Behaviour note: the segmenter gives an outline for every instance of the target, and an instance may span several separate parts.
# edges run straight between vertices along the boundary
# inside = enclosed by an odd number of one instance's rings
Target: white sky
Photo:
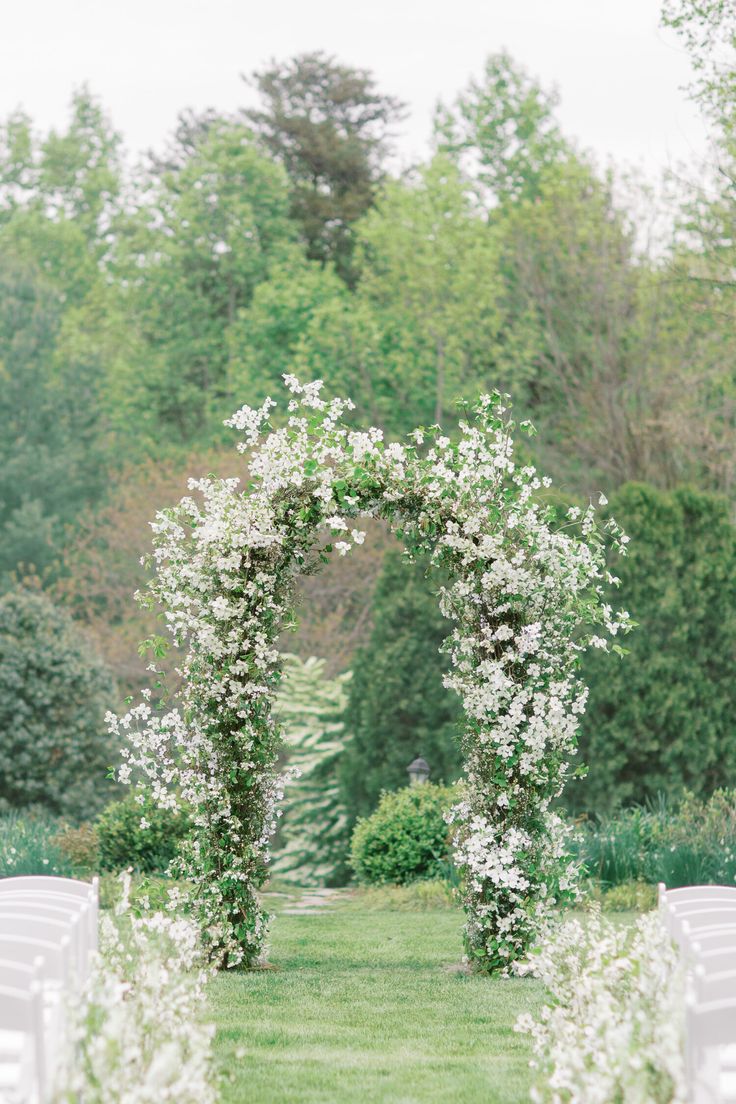
[[[362,0],[86,0],[6,0],[0,42],[0,117],[22,105],[42,129],[63,124],[71,89],[85,81],[100,95],[132,153],[161,144],[183,107],[233,109],[253,100],[239,77],[275,57],[282,59],[307,50],[324,49],[346,63],[372,69],[382,89],[407,101],[411,110],[401,141],[404,161],[425,154],[433,106],[438,97],[449,99],[480,69],[487,54],[505,47],[546,85],[556,85],[562,97],[560,116],[566,132],[605,159],[643,168],[650,172],[700,157],[705,145],[704,126],[680,87],[689,80],[688,61],[677,39],[658,28],[660,0]]]

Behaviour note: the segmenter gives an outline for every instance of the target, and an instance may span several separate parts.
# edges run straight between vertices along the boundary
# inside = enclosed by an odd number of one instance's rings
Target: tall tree
[[[21,112],[14,113],[0,127],[0,223],[6,222],[21,210],[32,211],[40,218],[52,224],[73,224],[82,235],[92,255],[98,260],[106,246],[106,237],[117,209],[122,182],[121,136],[114,130],[99,100],[84,86],[73,94],[67,127],[62,130],[52,130],[43,139],[34,133],[30,119]]]
[[[689,291],[661,258],[656,264],[637,250],[634,227],[625,211],[613,201],[612,182],[599,179],[583,161],[570,161],[545,172],[536,198],[518,201],[500,214],[497,225],[503,245],[503,265],[510,349],[524,348],[530,371],[522,402],[543,430],[536,446],[547,453],[545,464],[572,485],[586,491],[631,480],[646,480],[666,488],[691,479],[723,491],[734,472],[723,453],[728,434],[727,349],[733,346],[722,330],[713,331],[713,316],[699,314]]]
[[[58,556],[66,525],[73,521],[82,507],[99,496],[104,487],[105,475],[104,423],[100,421],[98,381],[93,372],[87,372],[57,356],[56,345],[64,303],[62,296],[25,262],[5,255],[0,262],[0,424],[4,427],[0,439],[0,581],[5,584],[20,562],[42,571],[50,569]]]
[[[639,625],[625,641],[631,653],[619,666],[595,649],[584,656],[582,674],[591,691],[581,730],[580,756],[590,769],[586,780],[569,788],[568,800],[574,807],[604,812],[614,806],[655,798],[659,792],[676,799],[687,788],[704,797],[718,787],[736,786],[736,747],[732,738],[736,691],[733,679],[733,657],[736,652],[736,534],[727,500],[684,487],[667,493],[642,484],[628,484],[612,497],[609,510],[631,535],[629,554],[613,566],[621,581],[620,597]]]
[[[388,181],[374,206],[357,227],[360,278],[354,296],[344,304],[334,298],[317,309],[297,353],[296,362],[356,398],[363,419],[369,417],[393,434],[406,433],[417,420],[429,425],[455,416],[455,400],[476,394],[480,387],[499,383],[496,344],[503,320],[499,243],[454,164],[439,156],[404,181]]]
[[[124,285],[132,322],[142,332],[144,361],[129,381],[135,392],[129,405],[143,417],[151,410],[168,440],[209,441],[228,412],[228,365],[232,350],[227,336],[241,309],[249,305],[256,286],[267,278],[272,267],[286,260],[295,245],[296,230],[289,218],[288,180],[282,168],[257,148],[252,134],[242,123],[215,126],[197,145],[191,157],[174,172],[153,179],[146,201],[126,225],[120,227],[115,273]]]
[[[663,0],[662,23],[677,32],[683,40],[695,72],[696,79],[691,91],[712,118],[724,129],[732,131],[736,118],[736,8],[727,0]]]
[[[354,224],[370,206],[382,174],[392,126],[401,116],[403,105],[396,99],[378,92],[374,77],[366,70],[347,67],[321,52],[305,53],[283,63],[273,61],[268,69],[254,73],[251,79],[263,99],[263,107],[244,112],[264,144],[285,167],[291,182],[292,215],[299,222],[310,259],[333,262],[341,276],[350,283],[355,279],[351,263]]]
[[[435,115],[434,138],[438,150],[457,159],[465,171],[483,186],[487,200],[492,205],[511,199],[531,197],[538,193],[541,176],[548,167],[566,160],[572,153],[571,143],[561,134],[555,115],[558,100],[555,94],[547,91],[504,51],[488,56],[481,79],[471,82],[451,105],[439,104]]]

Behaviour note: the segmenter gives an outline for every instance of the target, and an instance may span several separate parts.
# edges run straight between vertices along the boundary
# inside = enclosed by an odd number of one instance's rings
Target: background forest
[[[494,55],[453,101],[437,105],[432,158],[397,176],[394,141],[403,106],[370,75],[319,52],[275,62],[250,77],[261,104],[230,116],[184,110],[167,146],[131,165],[104,106],[87,87],[75,93],[65,130],[41,135],[20,111],[0,124],[0,810],[39,807],[75,822],[87,820],[110,799],[104,775],[116,754],[104,735],[103,713],[147,681],[138,643],[162,631],[154,613],[131,601],[145,581],[151,518],[186,491],[186,478],[207,471],[242,475],[243,464],[222,421],[242,403],[261,404],[287,370],[354,399],[356,424],[380,426],[389,440],[439,421],[451,434],[458,400],[495,388],[511,393],[516,414],[538,426],[527,454],[555,479],[555,494],[573,505],[606,491],[610,509],[631,536],[631,554],[614,568],[622,580],[620,599],[639,624],[624,661],[584,660],[591,693],[580,744],[589,777],[569,790],[572,812],[602,813],[664,794],[670,799],[736,786],[736,530],[736,114],[736,18],[721,5],[672,0],[663,19],[681,33],[698,77],[693,90],[712,136],[712,156],[653,191],[631,176],[601,167],[559,127],[554,96],[504,52]],[[459,775],[456,704],[442,686],[444,625],[421,565],[406,565],[391,535],[373,524],[359,553],[302,582],[296,631],[283,642],[292,659],[281,706],[295,754],[307,767],[291,821],[284,824],[285,854],[319,811],[321,845],[344,850],[350,824],[374,808],[382,791],[405,784],[407,763],[419,754],[429,761],[433,780],[451,782]],[[311,842],[317,876],[332,868]]]

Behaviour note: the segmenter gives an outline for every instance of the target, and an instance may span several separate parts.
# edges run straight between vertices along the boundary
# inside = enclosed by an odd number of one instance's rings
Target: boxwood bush
[[[405,884],[421,879],[429,879],[446,876],[449,864],[449,830],[443,816],[454,800],[454,788],[426,783],[383,793],[375,812],[357,822],[351,841],[351,865],[359,882],[365,884]]]
[[[137,801],[135,792],[131,791],[124,798],[112,802],[97,820],[96,827],[100,865],[103,870],[118,871],[130,867],[142,873],[164,872],[177,853],[180,840],[186,835],[190,822],[185,814],[160,809],[148,798],[142,804]],[[141,827],[142,820],[146,821],[148,827]]]

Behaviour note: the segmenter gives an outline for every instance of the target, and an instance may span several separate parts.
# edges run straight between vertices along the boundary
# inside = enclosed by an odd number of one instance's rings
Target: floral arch
[[[629,627],[626,612],[615,614],[604,599],[604,584],[618,582],[605,570],[606,538],[622,552],[626,539],[612,519],[600,530],[593,506],[561,516],[536,493],[551,482],[514,461],[513,425],[501,395],[484,396],[464,416],[454,441],[435,427],[413,432],[410,444],[384,444],[380,430],[356,431],[342,421],[350,401],[321,398],[321,381],[302,386],[294,377],[284,377],[291,396],[284,425],[272,428],[270,399],[258,410],[243,406],[226,424],[242,432],[239,451],[249,453],[250,483],[210,478],[189,482],[200,498],[187,497],[153,522],[155,575],[148,599],[162,604],[171,639],[186,650],[181,708],[153,708],[150,693],[124,717],[109,719],[113,731],[127,736],[121,782],[137,776],[163,808],[183,801],[194,810],[193,828],[181,858],[181,873],[191,885],[184,902],[197,916],[212,957],[223,965],[253,964],[263,955],[267,921],[257,896],[268,870],[269,844],[283,787],[277,764],[281,738],[270,707],[282,671],[276,641],[290,613],[296,575],[313,569],[332,552],[344,555],[363,540],[360,517],[385,518],[411,554],[426,553],[451,581],[439,594],[440,609],[453,625],[446,644],[453,664],[445,682],[464,702],[464,796],[451,813],[456,860],[463,874],[467,953],[477,968],[500,969],[525,952],[552,906],[575,896],[575,870],[566,853],[565,830],[549,807],[564,785],[587,692],[575,673],[581,650],[588,645],[621,650],[608,639]]]

